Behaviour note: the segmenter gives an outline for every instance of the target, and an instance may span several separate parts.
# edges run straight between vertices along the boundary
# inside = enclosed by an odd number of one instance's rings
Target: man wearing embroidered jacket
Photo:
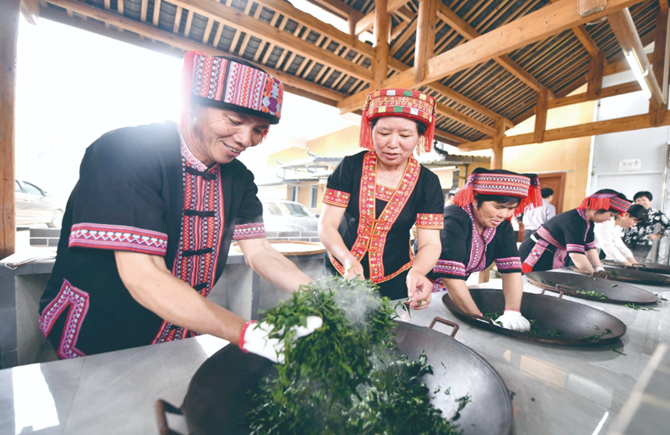
[[[520,311],[523,289],[521,274],[521,264],[513,228],[509,220],[512,216],[520,214],[528,205],[542,205],[537,176],[528,174],[518,174],[504,170],[489,170],[477,167],[470,175],[466,184],[456,195],[454,203],[444,211],[444,228],[441,232],[442,252],[430,278],[439,279],[453,301],[466,314],[482,316],[465,283],[471,273],[484,270],[495,261],[502,276],[505,305],[503,315],[497,319],[506,328],[522,332],[530,330],[530,322],[523,317]]]
[[[377,90],[368,95],[362,116],[360,146],[369,150],[345,158],[329,177],[319,227],[320,239],[328,250],[325,260],[325,268],[331,273],[351,278],[359,275],[377,284],[381,295],[394,299],[410,297],[410,309],[425,309],[430,301],[432,284],[425,276],[433,267],[439,256],[440,249],[439,230],[442,226],[443,198],[438,177],[422,165],[412,156],[415,149],[428,152],[432,145],[435,122],[435,99],[421,92],[401,89]],[[410,243],[410,230],[416,222],[418,248],[415,256]]]
[[[125,128],[106,133],[88,148],[81,165],[80,178],[68,201],[55,265],[40,305],[40,327],[61,358],[69,358],[185,338],[197,333],[207,333],[229,340],[243,349],[278,361],[277,350],[284,344],[268,338],[266,324],[255,325],[205,299],[225,267],[231,239],[237,240],[248,264],[262,276],[286,290],[293,291],[312,280],[271,247],[265,237],[261,207],[252,173],[235,158],[247,148],[259,144],[271,125],[279,122],[284,87],[275,78],[244,61],[189,52],[185,55],[183,76],[184,96],[181,126],[171,123]],[[297,335],[302,336],[319,327],[321,319],[312,317]]]

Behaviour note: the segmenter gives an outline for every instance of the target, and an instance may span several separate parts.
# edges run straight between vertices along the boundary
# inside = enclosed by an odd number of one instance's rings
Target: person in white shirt
[[[552,188],[542,188],[541,193],[543,200],[543,205],[535,208],[524,211],[522,221],[525,229],[524,240],[528,239],[541,225],[545,223],[551,218],[556,215],[556,210],[555,206],[551,204],[554,192]]]
[[[626,213],[621,214],[608,221],[600,223],[596,223],[594,229],[596,240],[601,249],[600,258],[617,262],[629,266],[637,263],[630,249],[624,243],[622,239],[623,230],[630,228],[647,219],[647,211],[642,205],[632,204]]]

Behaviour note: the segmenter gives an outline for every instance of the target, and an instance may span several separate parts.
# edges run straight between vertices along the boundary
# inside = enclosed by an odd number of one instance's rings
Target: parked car
[[[45,224],[51,228],[58,228],[62,227],[63,211],[62,207],[52,200],[46,191],[31,183],[24,181],[16,180],[15,185],[15,204],[16,226],[28,226],[36,224]]]
[[[317,231],[318,227],[318,219],[310,210],[303,205],[297,202],[282,200],[274,200],[270,201],[263,201],[263,218],[266,231],[271,231],[275,232],[284,231]]]

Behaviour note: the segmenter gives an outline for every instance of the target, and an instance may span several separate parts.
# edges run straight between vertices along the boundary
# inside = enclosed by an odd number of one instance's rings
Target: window
[[[287,200],[297,202],[298,196],[298,192],[299,186],[288,186],[288,195]]]
[[[42,191],[42,190],[35,186],[30,183],[24,181],[23,184],[24,188],[27,193],[35,195],[42,196],[44,195]]]
[[[318,184],[313,184],[311,185],[310,186],[310,190],[309,207],[313,209],[317,208],[317,206],[319,191]]]

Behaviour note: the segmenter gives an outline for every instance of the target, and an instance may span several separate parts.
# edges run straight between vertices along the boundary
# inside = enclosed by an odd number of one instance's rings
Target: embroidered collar
[[[496,228],[486,228],[481,236],[475,224],[475,219],[471,204],[461,207],[470,217],[472,228],[472,237],[470,257],[469,262],[466,268],[466,272],[469,273],[479,271],[484,269],[486,264],[485,255],[487,245],[492,241],[496,233]]]
[[[178,128],[179,135],[181,147],[181,154],[189,165],[201,172],[208,172],[208,167],[203,163],[196,158],[191,151],[185,141],[180,128]]]
[[[583,218],[585,221],[587,225],[586,227],[585,240],[589,230],[592,224],[593,223],[586,219],[585,210],[579,208],[577,209],[576,209],[581,218]]]

